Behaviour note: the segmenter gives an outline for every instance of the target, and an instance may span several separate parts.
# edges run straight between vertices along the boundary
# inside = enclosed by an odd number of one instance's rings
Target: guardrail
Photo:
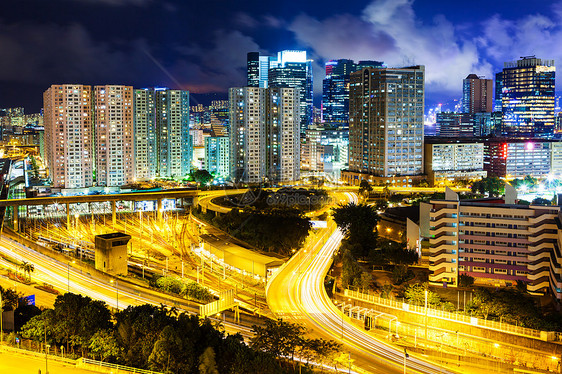
[[[89,365],[106,368],[111,369],[116,369],[119,371],[132,373],[145,374],[163,374],[160,372],[136,368],[110,363],[84,358],[77,359],[77,366],[82,366]]]
[[[445,311],[431,308],[427,308],[420,306],[383,298],[373,295],[363,293],[356,291],[345,289],[343,294],[347,297],[406,311],[422,315],[426,315],[437,318],[449,320],[476,326],[529,337],[544,340],[556,340],[546,338],[550,332],[537,330],[513,325],[505,323],[473,317],[458,313]]]

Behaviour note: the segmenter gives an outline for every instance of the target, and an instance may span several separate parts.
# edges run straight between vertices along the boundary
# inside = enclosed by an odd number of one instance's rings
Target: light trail
[[[267,299],[271,310],[280,318],[290,318],[297,322],[304,323],[314,331],[337,341],[341,341],[343,336],[343,343],[352,350],[362,371],[382,373],[395,372],[403,372],[403,365],[404,355],[403,351],[375,338],[353,324],[348,317],[343,315],[329,298],[324,287],[324,280],[332,262],[333,255],[338,248],[344,235],[333,223],[329,226],[333,231],[322,246],[322,238],[313,245],[311,251],[302,256],[298,252],[281,268],[272,276],[266,290]],[[411,355],[407,360],[407,373],[445,373],[449,372],[435,364],[430,363]],[[357,195],[350,193],[346,193],[347,201],[358,203]],[[307,250],[305,246],[301,251]]]

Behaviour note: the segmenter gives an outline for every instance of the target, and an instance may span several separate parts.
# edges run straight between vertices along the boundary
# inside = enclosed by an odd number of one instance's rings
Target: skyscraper
[[[325,67],[326,76],[323,81],[322,112],[322,118],[324,123],[330,127],[347,127],[349,120],[349,88],[350,74],[365,67],[382,67],[384,63],[376,61],[361,61],[356,64],[351,60],[341,59],[339,60],[333,60],[326,62]]]
[[[135,173],[134,158],[133,129],[133,86],[107,85],[105,86],[95,86],[93,99],[94,109],[95,149],[95,164],[96,186],[121,186],[133,182]]]
[[[313,113],[313,91],[312,68],[312,61],[307,59],[306,51],[286,50],[278,52],[276,57],[264,56],[260,56],[258,52],[252,52],[248,53],[248,86],[264,88],[273,87],[286,87],[298,89],[297,94],[299,98],[300,112],[300,133],[304,133],[312,121]]]
[[[54,187],[69,188],[80,188],[93,186],[94,176],[92,109],[91,86],[75,84],[67,84],[63,85],[53,85],[44,92],[44,115],[46,160],[52,182]]]
[[[493,100],[493,83],[491,79],[485,79],[473,74],[469,74],[463,81],[463,112],[471,114],[486,112],[492,112],[493,108],[492,106]]]
[[[187,176],[191,169],[192,155],[193,151],[191,137],[189,133],[189,91],[173,90],[164,88],[139,89],[135,91],[135,150],[137,165],[137,179],[144,179],[158,177],[172,177],[179,178]]]
[[[256,87],[245,87],[229,89],[230,109],[230,175],[233,180],[249,183],[262,183],[268,180],[274,182],[291,182],[299,179],[300,156],[298,131],[299,123],[298,97],[295,89],[272,87],[267,89]]]
[[[386,177],[398,175],[415,175],[423,173],[423,125],[424,103],[424,80],[425,72],[424,65],[400,68],[366,68],[351,74],[350,88],[349,157],[349,167],[351,171]]]
[[[554,95],[555,83],[555,69],[554,60],[545,60],[539,59],[534,56],[529,56],[513,62],[506,62],[501,75],[502,87],[502,133],[507,136],[551,136],[554,131],[554,109],[555,99]]]
[[[247,87],[253,87],[268,88],[268,73],[270,65],[270,60],[272,57],[267,56],[263,56],[258,52],[249,52],[247,55]]]

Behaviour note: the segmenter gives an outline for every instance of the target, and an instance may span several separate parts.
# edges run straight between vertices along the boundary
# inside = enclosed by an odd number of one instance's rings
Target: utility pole
[[[3,324],[2,326],[3,308],[2,294],[0,291],[0,343],[3,342]]]
[[[425,293],[425,340],[427,340],[427,333],[428,315],[428,291],[426,288]]]

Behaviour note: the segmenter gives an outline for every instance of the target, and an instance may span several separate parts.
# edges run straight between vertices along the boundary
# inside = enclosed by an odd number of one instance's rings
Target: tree
[[[161,332],[158,339],[155,343],[149,358],[149,362],[151,367],[156,370],[162,370],[166,372],[170,371],[173,372],[178,372],[178,367],[182,363],[177,359],[181,357],[182,341],[180,337],[172,326],[166,326]]]
[[[112,333],[107,330],[99,330],[91,337],[89,347],[91,351],[95,355],[99,355],[101,362],[110,357],[115,357],[119,355],[120,351],[117,341],[115,337]]]
[[[461,274],[460,273],[458,282],[460,287],[470,287],[474,284],[475,278],[466,274]]]
[[[533,205],[547,205],[545,206],[551,205],[551,200],[545,199],[540,197],[536,197],[532,202]]]
[[[214,177],[206,170],[193,170],[190,174],[191,179],[201,185],[208,185],[213,181]]]
[[[2,310],[6,311],[15,309],[18,305],[18,301],[20,296],[14,289],[6,288],[2,288],[4,287],[0,286],[0,293],[2,297]]]
[[[333,218],[337,225],[346,235],[346,240],[349,242],[351,251],[354,256],[363,258],[367,256],[370,249],[376,247],[377,238],[377,234],[374,230],[378,220],[378,216],[374,208],[366,204],[361,204],[350,203],[343,205],[339,205],[333,211]]]
[[[359,193],[368,196],[369,194],[373,189],[373,188],[369,183],[369,182],[363,179],[362,179],[359,186]]]
[[[473,190],[482,194],[487,193],[491,196],[498,196],[504,192],[504,182],[497,177],[487,177],[473,183],[472,188]]]
[[[156,280],[156,283],[157,287],[167,292],[178,294],[181,292],[184,286],[182,282],[174,277],[168,276],[166,277],[161,277]]]
[[[415,305],[425,306],[425,294],[427,290],[428,307],[431,305],[437,305],[441,303],[441,298],[435,293],[427,289],[427,284],[422,284],[416,283],[408,286],[404,292],[404,297],[411,303]]]
[[[215,358],[215,350],[211,347],[207,347],[199,358],[199,374],[219,374],[219,371],[217,369]]]
[[[285,322],[281,319],[275,320],[265,320],[265,326],[252,325],[252,330],[255,334],[250,340],[250,346],[255,349],[263,351],[271,354],[275,357],[290,357],[292,361],[297,347],[301,346],[303,342],[302,337],[306,329],[301,325]]]
[[[25,275],[26,273],[29,281],[31,280],[30,274],[34,271],[34,265],[26,261],[23,261],[19,266],[19,267],[24,273]]]

